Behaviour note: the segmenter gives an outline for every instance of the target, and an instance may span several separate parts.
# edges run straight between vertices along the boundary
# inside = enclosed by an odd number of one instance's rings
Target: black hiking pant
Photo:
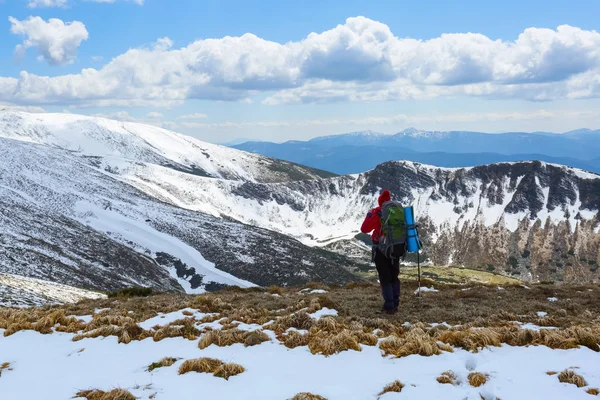
[[[374,251],[374,259],[379,278],[385,310],[393,310],[399,306],[400,298],[399,262],[401,260],[388,258],[380,251],[376,249]]]

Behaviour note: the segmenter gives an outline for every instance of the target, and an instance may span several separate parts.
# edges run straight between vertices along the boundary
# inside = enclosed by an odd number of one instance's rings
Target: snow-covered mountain
[[[314,280],[343,283],[356,279],[342,267],[352,268],[353,262],[343,256],[305,246],[287,236],[232,220],[180,208],[177,199],[161,197],[149,184],[153,170],[163,171],[165,179],[160,185],[174,185],[179,182],[168,182],[169,174],[209,181],[229,182],[221,178],[200,178],[196,172],[199,168],[223,176],[234,177],[242,182],[288,180],[313,173],[302,167],[217,146],[212,146],[166,131],[138,125],[124,125],[131,133],[127,134],[119,122],[110,130],[110,121],[77,116],[75,128],[72,116],[44,115],[52,124],[41,124],[39,115],[8,113],[1,118],[4,123],[0,131],[0,271],[92,289],[110,290],[133,285],[151,286],[161,290],[200,292],[219,285],[294,284]],[[137,181],[125,178],[122,173],[132,166],[147,170],[148,174]],[[188,149],[191,142],[199,152],[212,151],[199,156]],[[239,161],[253,164],[238,169]],[[179,142],[177,147],[168,141],[170,137]],[[194,188],[179,187],[183,193]],[[204,157],[210,164],[198,164]],[[64,117],[64,124],[59,124],[60,117]]]
[[[396,198],[415,207],[420,222],[427,255],[433,263],[447,265],[453,264],[496,270],[528,279],[598,279],[597,266],[600,262],[599,243],[600,176],[568,167],[538,162],[506,163],[459,169],[442,168],[407,162],[388,162],[367,173],[325,179],[269,184],[215,180],[183,174],[163,168],[132,165],[121,170],[121,179],[156,197],[177,202],[178,206],[214,215],[227,215],[244,222],[289,235],[311,246],[323,246],[342,241],[352,244],[365,213],[376,204],[376,198],[382,187],[390,189]]]
[[[204,143],[158,128],[117,123],[93,118],[9,113],[3,118],[0,145],[0,270],[90,288],[112,289],[136,283],[168,290],[195,292],[224,284],[245,286],[253,284],[297,284],[312,280],[341,283],[357,279],[348,271],[357,268],[368,248],[355,239],[366,211],[375,205],[380,189],[389,188],[396,199],[415,206],[425,247],[424,257],[436,264],[482,268],[534,280],[598,281],[599,243],[600,176],[572,168],[539,162],[500,163],[470,168],[442,168],[409,162],[387,162],[370,171],[353,175],[298,180],[316,173],[302,167]],[[253,165],[238,169],[239,160]],[[351,258],[327,250],[346,252]],[[276,175],[266,176],[277,165]]]
[[[106,295],[91,291],[74,288],[69,286],[43,280],[8,274],[0,274],[0,306],[21,307],[40,306],[48,304],[56,304],[76,302],[86,299],[101,299],[106,298]]]
[[[212,144],[154,126],[72,114],[55,114],[45,113],[33,114],[18,112],[0,111],[0,137],[51,146],[71,151],[83,156],[99,156],[118,167],[120,160],[128,160],[159,165],[191,174],[216,178],[263,182],[279,182],[294,179],[308,179],[333,175],[328,173],[254,154],[233,150],[227,147]]]

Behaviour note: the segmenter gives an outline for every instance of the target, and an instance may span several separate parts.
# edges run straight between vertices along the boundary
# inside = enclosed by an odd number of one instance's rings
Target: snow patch
[[[325,307],[309,315],[312,318],[318,320],[323,317],[328,316],[338,316],[338,314],[337,310],[331,309]]]

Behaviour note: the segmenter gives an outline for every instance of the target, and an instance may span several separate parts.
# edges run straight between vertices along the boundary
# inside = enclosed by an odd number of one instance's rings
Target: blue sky
[[[33,111],[72,112],[161,125],[215,143],[240,137],[278,141],[366,129],[390,133],[412,126],[424,129],[458,129],[487,131],[565,131],[584,127],[600,129],[600,36],[598,32],[599,1],[409,1],[251,1],[81,0],[0,0],[0,15],[5,16],[0,35],[0,105]]]

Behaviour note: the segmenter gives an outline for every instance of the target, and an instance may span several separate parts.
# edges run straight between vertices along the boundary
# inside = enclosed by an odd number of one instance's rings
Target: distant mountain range
[[[571,166],[594,172],[600,172],[600,130],[595,131],[583,129],[560,134],[544,132],[525,133],[521,132],[511,132],[498,134],[458,131],[424,131],[411,128],[393,135],[367,131],[320,137],[305,141],[290,141],[283,143],[261,142],[247,142],[231,146],[237,149],[243,150],[341,174],[358,173],[371,169],[383,162],[402,159],[445,167],[465,167],[502,162],[510,162],[536,160]]]

